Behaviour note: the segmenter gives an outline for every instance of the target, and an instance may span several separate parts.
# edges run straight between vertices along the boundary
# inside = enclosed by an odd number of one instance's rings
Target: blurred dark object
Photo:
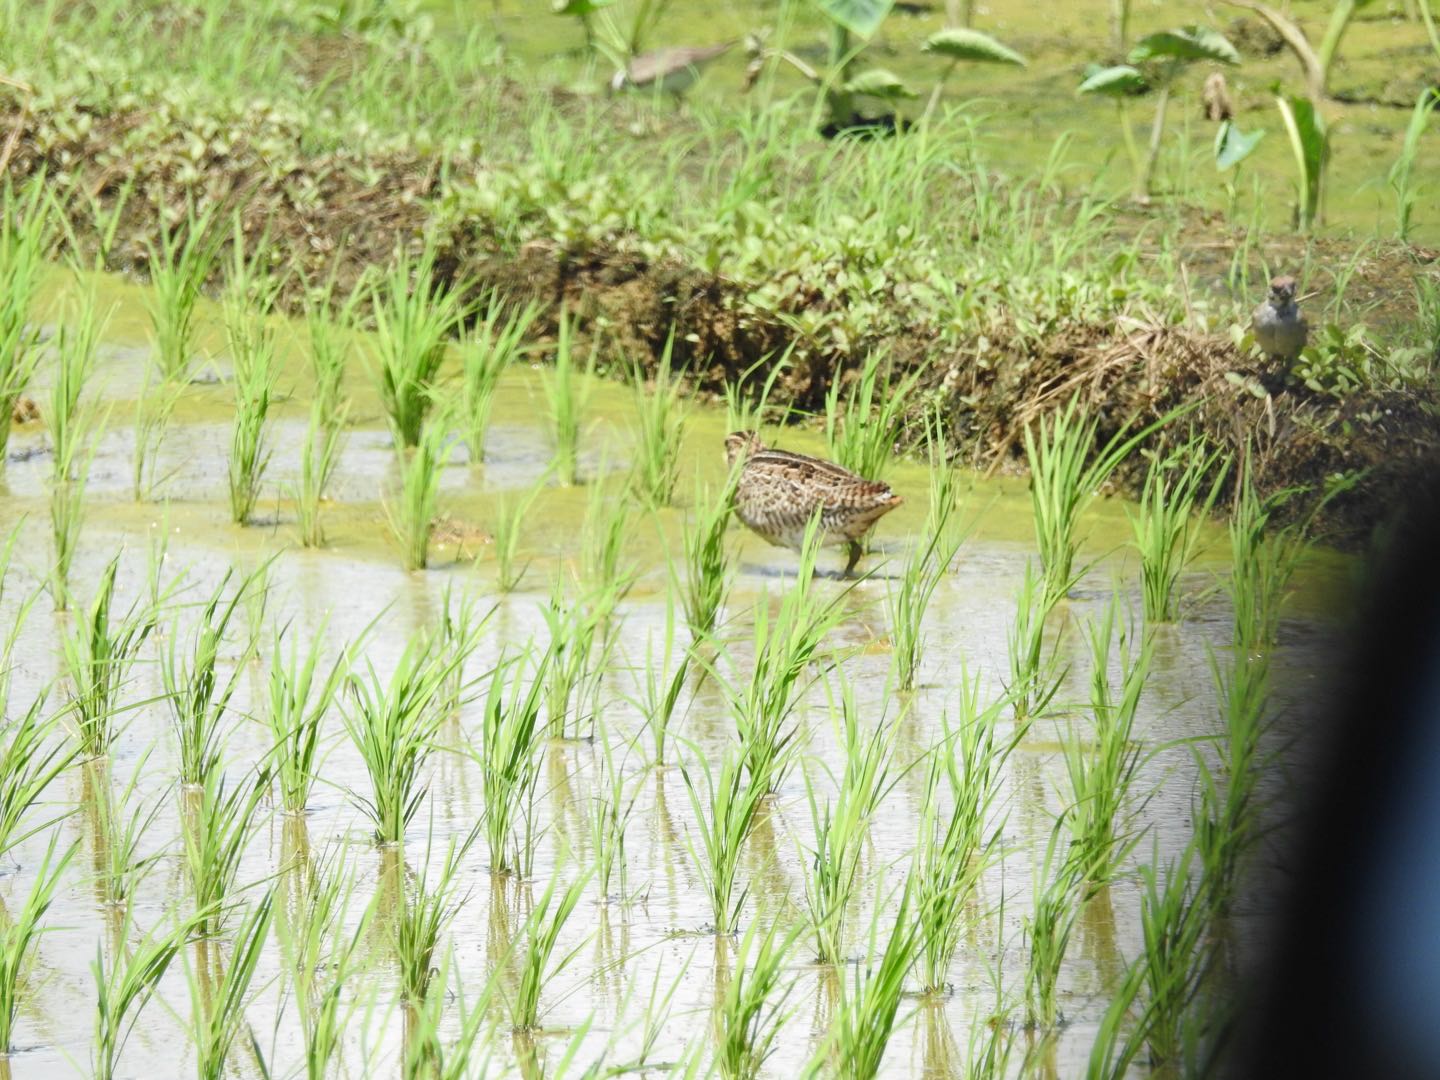
[[[1313,737],[1331,740],[1305,812],[1295,829],[1290,887],[1278,900],[1265,940],[1271,945],[1254,998],[1241,1012],[1233,1075],[1257,1080],[1285,1075],[1407,1078],[1440,1076],[1440,479],[1440,462],[1416,481],[1367,575],[1368,584],[1333,696],[1334,716],[1314,718]]]

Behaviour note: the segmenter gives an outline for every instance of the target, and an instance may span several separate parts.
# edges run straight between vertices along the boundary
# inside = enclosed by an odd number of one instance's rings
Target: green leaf
[[[861,72],[845,84],[844,89],[847,93],[887,100],[915,99],[919,95],[905,85],[894,73],[882,68],[872,68]]]
[[[938,54],[953,60],[1012,64],[1026,67],[1026,61],[1021,55],[988,35],[966,28],[947,28],[932,34],[923,45],[923,51]]]
[[[866,38],[873,34],[888,15],[893,6],[894,0],[816,0],[817,5],[831,19],[847,30]]]
[[[1129,95],[1143,91],[1147,85],[1145,78],[1136,68],[1128,65],[1120,65],[1101,69],[1088,76],[1078,87],[1078,93],[1087,94],[1095,93],[1116,96]]]
[[[1217,170],[1223,171],[1238,165],[1252,153],[1266,133],[1264,129],[1258,129],[1248,134],[1241,132],[1230,120],[1222,121],[1217,134],[1214,150],[1215,161]]]
[[[1138,42],[1131,50],[1128,59],[1133,64],[1153,59],[1170,59],[1182,62],[1209,60],[1234,65],[1240,62],[1239,53],[1223,35],[1206,27],[1189,26],[1176,30],[1166,31],[1150,35]]]
[[[552,12],[557,15],[583,17],[591,14],[614,3],[614,0],[552,0]]]

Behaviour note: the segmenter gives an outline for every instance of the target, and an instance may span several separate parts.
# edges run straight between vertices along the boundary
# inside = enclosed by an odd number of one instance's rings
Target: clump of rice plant
[[[860,868],[872,817],[896,780],[890,775],[895,725],[880,720],[867,734],[861,734],[861,722],[851,685],[842,679],[839,710],[832,705],[832,716],[838,711],[841,742],[846,762],[833,799],[822,797],[808,768],[804,773],[815,847],[801,858],[805,872],[804,897],[819,963],[838,964],[843,957],[848,913],[853,905],[861,883]]]
[[[726,548],[725,539],[732,508],[734,481],[733,476],[725,487],[716,492],[697,484],[693,519],[688,516],[682,533],[684,573],[680,591],[688,625],[696,637],[708,635],[715,630],[731,586],[734,569],[734,554]]]
[[[63,473],[63,464],[77,460],[88,426],[80,401],[83,389],[92,381],[96,366],[98,344],[103,331],[103,322],[98,318],[94,294],[85,293],[65,307],[55,341],[57,357],[55,377],[51,387],[50,406],[45,418],[52,447],[56,483],[69,479]]]
[[[27,388],[40,360],[40,325],[34,317],[34,306],[54,237],[54,218],[52,205],[41,184],[35,183],[22,196],[14,197],[8,193],[0,217],[0,420],[0,469],[4,466],[10,433],[10,417],[18,400]]]
[[[147,259],[151,288],[146,296],[159,370],[166,380],[184,383],[192,369],[192,355],[195,333],[195,315],[204,285],[217,263],[222,236],[214,224],[212,211],[188,215],[183,228],[162,230],[159,245],[147,245]]]
[[[389,419],[397,447],[417,447],[434,400],[435,384],[444,358],[447,338],[462,325],[467,312],[464,281],[442,286],[436,281],[435,266],[437,250],[428,243],[417,258],[402,250],[371,291],[379,366],[378,385],[381,402]]]
[[[518,972],[517,984],[509,1002],[512,1025],[516,1032],[533,1031],[539,1027],[540,1000],[543,987],[559,975],[578,954],[579,948],[555,958],[555,949],[564,926],[579,901],[589,874],[580,874],[557,896],[559,873],[558,868],[541,897],[536,903],[524,927],[515,962]]]
[[[595,779],[595,791],[590,800],[589,829],[594,861],[594,876],[600,900],[603,904],[616,895],[623,900],[627,894],[626,830],[638,796],[638,785],[644,773],[626,775],[624,758],[617,762],[608,729],[601,722],[596,735],[600,753]],[[633,741],[626,749],[633,749]]]
[[[441,476],[449,455],[450,441],[443,423],[438,419],[425,427],[413,450],[407,454],[402,466],[400,491],[395,499],[385,501],[384,508],[391,533],[401,552],[402,563],[409,572],[427,568],[429,547],[438,501]]]
[[[471,463],[484,462],[484,443],[489,427],[494,396],[502,374],[519,356],[524,341],[539,314],[539,306],[533,302],[521,307],[507,306],[498,296],[492,294],[484,314],[472,332],[465,337],[460,346],[462,386],[461,427]]]
[[[451,838],[437,874],[430,874],[432,848],[428,842],[423,871],[416,880],[414,895],[405,899],[396,914],[393,931],[402,999],[412,1008],[418,1008],[428,996],[434,971],[434,957],[444,931],[457,915],[466,898],[455,895],[460,864],[477,834],[474,830],[462,839]]]
[[[42,590],[42,585],[24,597],[11,611],[10,624],[3,636],[0,636],[0,714],[8,708],[10,699],[11,663],[15,645],[24,629],[30,613]],[[6,581],[10,579],[9,574],[13,552],[24,521],[22,517],[14,525],[0,546],[0,601],[4,598]]]
[[[997,738],[997,722],[1008,701],[1004,697],[982,708],[979,699],[979,680],[970,676],[962,664],[959,675],[959,714],[955,727],[944,721],[944,737],[929,756],[918,843],[912,872],[917,928],[920,936],[919,957],[927,994],[945,990],[950,964],[965,931],[967,906],[993,853],[998,850],[1000,824],[987,835],[988,817],[998,797],[1001,768],[1016,743]],[[942,791],[949,795],[949,810],[942,809]]]
[[[346,409],[344,383],[348,358],[354,347],[352,339],[356,321],[356,310],[366,294],[364,287],[354,289],[342,300],[336,301],[334,282],[331,278],[319,292],[305,294],[304,310],[308,342],[308,358],[315,386],[312,402],[312,417],[319,419],[326,430],[343,425],[343,415]]]
[[[284,650],[284,639],[289,630],[274,633],[269,669],[269,707],[265,714],[274,743],[270,758],[285,810],[292,814],[303,814],[318,773],[318,753],[323,721],[335,705],[348,671],[349,649],[341,653],[324,669],[320,663],[326,624],[324,620],[310,635],[303,655],[297,640],[291,639],[288,654]]]
[[[103,859],[97,860],[97,877],[105,903],[117,908],[126,907],[145,873],[159,858],[158,853],[147,857],[139,856],[140,838],[152,827],[162,808],[162,801],[158,798],[147,804],[134,805],[136,788],[149,758],[148,751],[138,762],[127,784],[116,797],[109,790],[106,761],[97,759],[86,763],[86,768],[95,770],[92,777],[99,792],[95,799],[95,822],[98,847],[103,848]]]
[[[836,1076],[849,1080],[869,1080],[878,1075],[889,1041],[899,1025],[899,1011],[907,978],[917,953],[920,938],[911,912],[912,886],[907,880],[898,905],[876,904],[872,915],[866,959],[840,980],[839,1000],[818,1057],[829,1060]],[[893,910],[895,919],[882,947],[879,940],[882,914]]]
[[[227,305],[226,331],[233,368],[234,417],[228,471],[230,517],[235,524],[244,525],[249,522],[259,497],[262,482],[271,454],[266,437],[266,424],[277,377],[274,333],[259,314],[236,305]]]
[[[34,827],[24,828],[31,809],[38,805],[53,780],[68,768],[76,759],[76,751],[52,736],[56,719],[45,714],[47,695],[42,692],[21,715],[11,718],[0,733],[0,857],[29,837],[53,826],[63,813]]]
[[[1194,559],[1200,540],[1202,519],[1209,514],[1228,469],[1228,462],[1216,469],[1221,452],[1205,453],[1203,441],[1194,438],[1164,458],[1152,460],[1146,474],[1138,514],[1127,512],[1134,534],[1134,545],[1140,554],[1144,612],[1147,622],[1158,623],[1174,622],[1178,617],[1177,582],[1189,563]],[[1204,480],[1213,474],[1213,478],[1207,492]]]
[[[886,365],[882,379],[882,364],[887,359],[884,350],[869,353],[854,380],[848,380],[849,391],[843,410],[840,404],[841,387],[848,381],[838,378],[832,379],[825,402],[827,447],[831,458],[866,479],[881,480],[888,468],[903,427],[906,409],[923,370],[918,369],[897,382],[893,381],[891,367]]]
[[[1325,501],[1318,502],[1301,520],[1276,528],[1271,523],[1275,510],[1296,491],[1290,488],[1262,498],[1254,487],[1248,454],[1239,481],[1229,526],[1231,554],[1231,572],[1225,587],[1231,596],[1235,646],[1257,652],[1275,644],[1281,609],[1295,571],[1309,548],[1304,533]]]
[[[1072,802],[1063,816],[1071,832],[1071,857],[1079,874],[1094,888],[1112,880],[1122,861],[1140,837],[1128,829],[1135,810],[1127,814],[1126,805],[1140,766],[1142,749],[1135,736],[1134,724],[1153,658],[1153,640],[1143,630],[1136,645],[1134,628],[1116,627],[1118,599],[1113,597],[1102,619],[1088,628],[1092,667],[1090,697],[1094,741],[1087,747],[1074,732],[1062,743]],[[1111,685],[1109,671],[1112,643],[1118,642],[1121,679],[1118,691]]]
[[[1018,596],[1015,621],[1008,634],[1010,679],[1007,686],[1017,723],[1027,724],[1046,710],[1057,694],[1068,668],[1061,664],[1057,642],[1046,642],[1046,622],[1057,601],[1028,560]]]
[[[299,482],[291,485],[291,494],[295,503],[301,543],[303,547],[320,547],[326,539],[321,518],[321,509],[338,464],[345,437],[345,425],[348,415],[348,404],[329,402],[328,396],[339,391],[325,390],[326,398],[317,395],[311,406],[302,452]]]
[[[573,322],[563,307],[559,317],[553,370],[545,375],[544,386],[550,424],[555,445],[554,468],[562,484],[573,486],[579,482],[579,446],[585,412],[592,389],[595,352],[593,346],[584,370],[577,368],[574,352]]]
[[[494,537],[492,545],[496,567],[496,583],[502,593],[513,592],[519,585],[529,565],[529,560],[522,564],[517,562],[521,525],[544,486],[545,478],[541,480],[514,499],[501,499],[498,504],[493,531]]]
[[[758,1080],[766,1063],[775,1051],[781,1029],[789,1014],[785,1005],[795,984],[781,985],[781,978],[791,949],[804,928],[798,923],[787,929],[776,919],[763,931],[759,922],[752,922],[740,940],[736,958],[736,969],[727,981],[715,1008],[716,1042],[715,1064],[723,1080]]]
[[[1052,1028],[1059,1018],[1057,995],[1058,983],[1065,956],[1080,910],[1082,879],[1078,868],[1067,858],[1056,859],[1058,831],[1052,831],[1041,866],[1035,869],[1032,910],[1022,921],[1027,953],[1023,993],[1027,1024],[1032,1027]]]
[[[189,933],[188,924],[182,923],[161,934],[147,934],[137,943],[133,942],[131,916],[126,912],[118,939],[128,943],[128,948],[115,950],[108,964],[103,944],[97,944],[95,961],[91,965],[96,987],[96,1027],[92,1053],[92,1071],[97,1080],[115,1080],[120,1056],[145,1004],[149,1001]]]
[[[672,327],[656,369],[651,388],[646,388],[644,375],[637,364],[631,371],[637,416],[635,456],[630,477],[630,490],[645,504],[651,507],[670,506],[679,473],[680,451],[686,420],[686,411],[682,397],[683,384],[680,377],[672,373],[674,331]]]
[[[72,686],[72,716],[81,753],[92,758],[107,754],[114,737],[113,720],[118,709],[119,691],[143,644],[155,628],[156,614],[153,607],[133,603],[125,615],[112,624],[111,612],[119,561],[118,554],[106,567],[87,615],[63,641],[63,661]]]
[[[132,497],[137,503],[153,498],[157,486],[165,477],[156,477],[155,470],[164,435],[185,388],[185,382],[154,375],[147,367],[135,405],[134,438],[134,450],[132,460]]]
[[[0,922],[0,1053],[9,1054],[14,1048],[14,1027],[24,973],[38,945],[42,931],[40,924],[53,900],[61,878],[77,847],[74,843],[57,857],[58,833],[52,833],[49,844],[39,866],[30,890],[16,911],[7,913],[7,918]]]
[[[697,752],[694,761],[700,768],[695,774],[691,765],[682,760],[680,767],[694,815],[700,840],[699,846],[687,836],[687,845],[701,878],[710,904],[715,934],[727,935],[735,931],[749,888],[736,892],[740,856],[745,841],[754,825],[765,790],[760,783],[745,781],[742,759],[733,749],[727,748],[717,774],[703,754]]]
[[[419,808],[426,790],[422,782],[422,770],[435,748],[436,733],[445,716],[441,706],[447,681],[460,658],[472,651],[478,638],[472,637],[461,653],[436,653],[430,634],[412,635],[388,682],[383,682],[371,664],[349,678],[353,704],[343,712],[346,729],[364,763],[371,785],[371,797],[353,796],[372,824],[376,843],[394,845],[403,843],[405,831]]]
[[[1077,396],[1049,418],[1025,427],[1024,444],[1031,476],[1030,492],[1037,540],[1043,569],[1045,590],[1055,601],[1065,596],[1086,570],[1074,568],[1079,542],[1077,531],[1080,517],[1121,462],[1155,425],[1127,437],[1123,427],[1092,455],[1099,423],[1097,418],[1084,414]]]
[[[689,648],[682,651],[676,662],[676,616],[673,594],[667,593],[666,619],[664,637],[657,653],[653,637],[647,638],[646,661],[643,670],[642,697],[632,700],[641,711],[652,737],[654,766],[663,767],[668,763],[666,750],[671,727],[675,720],[679,701],[689,674],[694,654]]]
[[[99,438],[99,431],[89,434],[77,429],[71,431],[64,448],[64,456],[54,458],[49,500],[53,553],[48,585],[56,610],[68,610],[70,598],[69,581],[84,519],[86,489],[91,465]]]
[[[623,557],[633,530],[631,506],[625,492],[615,494],[603,479],[598,479],[591,485],[582,530],[582,546],[585,575],[593,589],[606,591],[617,604],[628,592],[639,573],[632,565],[624,562]],[[600,476],[605,476],[605,467],[602,461]]]
[[[548,652],[534,667],[527,682],[513,668],[526,665],[530,654],[528,650],[518,660],[502,657],[490,676],[480,726],[480,740],[468,750],[480,770],[482,799],[485,809],[483,824],[493,873],[528,874],[532,859],[535,796],[540,774],[540,751],[543,745],[540,718],[546,670],[554,658]]]
[[[368,908],[355,928],[347,935],[341,930],[340,919],[350,886],[336,874],[310,888],[301,915],[302,922],[293,944],[294,990],[301,1026],[306,1080],[323,1080],[332,1074],[332,1065],[344,1040],[347,1017],[342,1011],[343,997],[350,976],[359,969],[360,947],[370,929],[374,907]]]
[[[208,774],[193,798],[187,799],[183,835],[185,864],[195,903],[194,925],[203,937],[213,937],[219,933],[234,891],[241,863],[247,844],[259,827],[257,812],[269,786],[268,774],[261,771],[246,784],[233,785],[228,790],[224,777],[218,769]]]
[[[579,737],[586,722],[595,719],[600,681],[615,643],[613,637],[606,633],[606,617],[616,604],[614,587],[597,589],[570,600],[566,599],[563,581],[557,573],[548,603],[540,609],[549,629],[550,641],[546,686],[547,732],[555,738]]]
[[[227,962],[216,966],[214,972],[186,964],[191,998],[191,1037],[194,1045],[198,1080],[221,1080],[227,1072],[226,1063],[243,1032],[248,1034],[252,1044],[256,1037],[248,1029],[245,1013],[250,1002],[251,990],[272,922],[274,894],[272,890],[248,908],[235,931]]]

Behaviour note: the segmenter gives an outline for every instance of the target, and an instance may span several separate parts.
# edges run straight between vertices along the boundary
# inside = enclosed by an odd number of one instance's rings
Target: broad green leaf
[[[892,9],[894,0],[816,0],[817,5],[831,19],[849,31],[867,38],[876,31]]]
[[[1318,211],[1321,180],[1323,176],[1327,146],[1327,136],[1323,120],[1307,97],[1277,95],[1276,101],[1286,128],[1301,180],[1301,225],[1306,229],[1314,221]]]
[[[1136,68],[1128,65],[1119,65],[1098,70],[1085,79],[1078,88],[1078,93],[1087,94],[1094,93],[1117,96],[1133,94],[1143,91],[1147,85],[1145,78]]]
[[[966,28],[947,28],[933,34],[924,42],[923,50],[955,60],[1012,64],[1026,67],[1026,61],[1021,55],[988,35]]]
[[[1215,142],[1214,153],[1217,170],[1223,171],[1239,164],[1253,152],[1265,134],[1265,129],[1258,129],[1248,134],[1241,132],[1231,121],[1227,120],[1221,123]]]
[[[558,15],[582,17],[592,14],[597,11],[612,4],[615,0],[552,0],[552,12]]]
[[[896,75],[886,69],[872,68],[860,73],[846,83],[844,88],[847,93],[889,100],[914,99],[919,95],[905,85]]]
[[[1128,59],[1132,64],[1154,59],[1171,59],[1184,62],[1200,60],[1209,60],[1234,65],[1241,61],[1236,49],[1223,35],[1207,27],[1188,26],[1177,30],[1166,31],[1150,35],[1138,42],[1131,50]]]

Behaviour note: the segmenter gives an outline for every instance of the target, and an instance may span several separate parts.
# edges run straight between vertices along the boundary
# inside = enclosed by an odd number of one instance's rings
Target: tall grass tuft
[[[10,419],[17,401],[27,388],[40,360],[40,326],[34,316],[34,307],[54,237],[54,213],[42,184],[34,183],[19,197],[7,190],[0,216],[0,420],[0,470],[4,467],[10,432]]]
[[[58,833],[52,833],[49,844],[38,868],[31,889],[18,909],[0,922],[0,1051],[8,1055],[14,1048],[14,1027],[23,977],[39,943],[41,931],[40,923],[51,905],[65,869],[77,850],[74,843],[57,857]]]
[[[106,567],[87,615],[63,641],[63,661],[72,686],[72,715],[80,750],[86,757],[98,757],[107,753],[115,735],[113,723],[119,704],[119,691],[142,646],[155,627],[157,615],[152,607],[134,602],[127,613],[112,625],[111,612],[119,560],[118,554]]]
[[[1195,555],[1200,541],[1202,520],[1212,508],[1228,469],[1228,461],[1217,470],[1221,451],[1205,453],[1203,440],[1193,439],[1163,459],[1152,459],[1147,470],[1137,515],[1127,511],[1134,535],[1134,545],[1140,554],[1144,613],[1147,623],[1173,623],[1179,616],[1176,588],[1180,577]],[[1213,478],[1206,492],[1205,479],[1213,474]]]
[[[159,245],[147,245],[147,259],[151,285],[147,301],[159,370],[166,380],[186,382],[193,367],[192,356],[195,334],[195,315],[205,282],[215,268],[223,236],[214,224],[212,211],[190,214],[182,229],[173,228],[162,231]]]
[[[1142,694],[1151,672],[1153,641],[1143,630],[1136,645],[1134,628],[1116,627],[1118,598],[1112,598],[1102,619],[1087,628],[1092,664],[1090,698],[1094,741],[1087,747],[1073,731],[1062,745],[1072,801],[1064,816],[1071,833],[1071,858],[1082,878],[1094,888],[1109,882],[1140,836],[1130,829],[1136,808],[1126,808],[1141,762],[1142,747],[1136,739],[1134,727]],[[1121,679],[1117,694],[1108,675],[1113,643],[1117,643]]]
[[[826,399],[826,438],[830,456],[841,465],[868,479],[882,480],[903,429],[906,409],[924,369],[918,369],[896,383],[892,379],[893,372],[888,364],[882,376],[882,364],[887,358],[882,349],[868,355],[855,379],[849,382],[849,391],[843,410],[840,404],[841,387],[846,380],[833,378]]]
[[[502,374],[520,354],[523,343],[539,314],[539,307],[533,302],[521,307],[509,307],[496,295],[492,295],[482,318],[460,345],[462,384],[461,426],[470,461],[475,464],[485,461],[484,441],[489,428],[494,396]]]
[[[482,799],[485,809],[483,824],[493,873],[528,874],[532,862],[535,795],[540,775],[541,727],[540,718],[546,671],[553,658],[547,653],[528,674],[528,680],[515,668],[529,666],[529,649],[517,659],[501,658],[489,680],[480,729],[479,746],[470,746],[469,753],[480,769]]]
[[[244,525],[249,522],[259,497],[261,484],[271,456],[266,437],[266,422],[277,377],[274,331],[266,325],[261,314],[239,306],[237,301],[226,306],[226,332],[234,371],[233,384],[235,416],[233,421],[228,475],[231,518],[235,524]]]
[[[686,618],[692,635],[699,637],[711,634],[716,628],[731,587],[735,562],[733,553],[726,549],[725,538],[731,513],[735,478],[731,477],[726,486],[716,492],[697,484],[693,519],[688,517],[682,533],[684,560],[684,579],[679,585]],[[672,563],[672,576],[677,576]]]
[[[577,369],[574,353],[573,321],[562,307],[559,319],[553,371],[545,375],[544,388],[555,447],[554,466],[561,483],[572,487],[579,482],[579,446],[586,408],[592,390],[595,350],[593,346],[584,371]]]
[[[428,564],[429,547],[438,501],[442,471],[448,459],[451,443],[444,424],[439,418],[425,427],[412,451],[406,452],[402,465],[400,491],[395,499],[385,501],[384,507],[391,534],[400,550],[403,567],[409,571],[425,569]]]
[[[674,331],[672,327],[654,374],[652,386],[647,390],[643,373],[637,364],[631,371],[637,417],[635,454],[630,480],[630,488],[643,503],[651,507],[670,506],[679,474],[680,452],[686,419],[686,411],[682,397],[682,378],[672,373]]]
[[[752,922],[741,939],[736,956],[736,967],[715,1007],[716,1042],[715,1064],[723,1080],[758,1080],[767,1062],[776,1049],[781,1029],[789,1014],[785,1007],[794,983],[781,988],[781,979],[788,956],[803,927],[797,924],[786,930],[777,919],[762,931],[758,921]]]
[[[715,934],[727,935],[735,931],[749,888],[736,892],[740,856],[745,841],[755,823],[764,792],[761,784],[745,781],[741,757],[731,749],[727,749],[716,775],[703,753],[695,752],[693,764],[682,760],[680,766],[695,819],[700,845],[687,837],[687,845],[700,875],[710,904]],[[697,774],[692,768],[696,763],[700,767]]]
[[[562,578],[557,573],[548,603],[540,609],[549,629],[551,661],[546,670],[547,733],[556,738],[581,737],[587,723],[592,725],[598,709],[597,697],[609,657],[615,646],[614,637],[608,633],[607,619],[616,602],[617,590],[614,586],[597,588],[570,600],[566,599]]]
[[[517,985],[510,1001],[511,1020],[515,1031],[534,1031],[539,1025],[541,990],[565,969],[578,953],[580,946],[557,959],[554,955],[558,940],[566,922],[578,903],[588,879],[588,874],[578,875],[557,897],[558,869],[526,921],[516,960],[518,971]]]
[[[840,732],[846,762],[833,799],[822,797],[809,770],[804,773],[815,847],[801,859],[805,871],[804,896],[819,963],[838,964],[843,957],[848,914],[857,897],[861,882],[860,869],[872,818],[895,781],[890,775],[895,725],[880,721],[864,736],[852,686],[842,679],[838,711]]]
[[[287,655],[283,642],[289,630],[275,632],[270,657],[266,719],[274,742],[270,758],[285,810],[293,815],[303,813],[318,775],[318,754],[324,719],[335,706],[348,671],[350,654],[348,649],[335,658],[326,670],[321,668],[320,659],[325,640],[325,621],[311,632],[303,655],[297,640],[291,639]]]
[[[463,281],[443,286],[436,281],[436,248],[428,243],[417,258],[401,250],[385,275],[374,285],[372,296],[378,358],[378,386],[381,402],[388,416],[397,447],[417,447],[434,399],[435,384],[444,358],[447,338],[460,327],[468,311],[463,299],[467,286]]]
[[[228,1071],[226,1064],[242,1033],[248,1033],[251,1046],[258,1046],[253,1032],[249,1032],[245,1012],[250,1000],[252,986],[270,930],[274,907],[274,892],[268,892],[258,901],[249,907],[236,929],[228,960],[214,972],[187,964],[191,999],[191,1035],[196,1055],[197,1077],[201,1080],[222,1080]]]

